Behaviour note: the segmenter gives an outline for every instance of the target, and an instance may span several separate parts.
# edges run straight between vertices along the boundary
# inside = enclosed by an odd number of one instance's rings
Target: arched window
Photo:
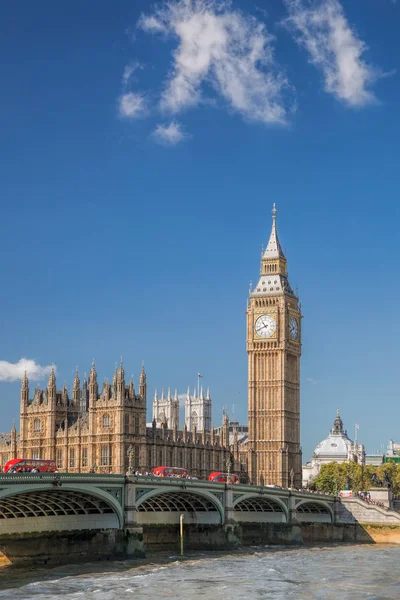
[[[110,416],[107,414],[103,416],[103,427],[106,428],[110,428]]]
[[[40,432],[41,430],[41,423],[39,419],[35,419],[34,422],[34,432]]]
[[[198,416],[196,412],[194,411],[193,410],[192,417],[192,428],[196,427],[197,429],[198,427]]]
[[[69,458],[70,458],[69,464],[70,468],[74,468],[75,466],[75,453],[74,449],[70,449],[70,454]]]

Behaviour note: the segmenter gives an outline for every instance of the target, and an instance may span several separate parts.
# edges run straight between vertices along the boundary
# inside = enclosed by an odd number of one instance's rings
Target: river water
[[[47,599],[122,600],[126,599],[145,600],[213,600],[220,599],[229,600],[296,599],[341,600],[352,599],[400,600],[400,546],[382,545],[338,545],[321,547],[282,548],[278,547],[254,548],[249,551],[227,555],[192,554],[182,562],[171,556],[161,562],[147,563],[134,567],[132,562],[118,562],[27,571],[0,571],[0,597],[12,600]]]

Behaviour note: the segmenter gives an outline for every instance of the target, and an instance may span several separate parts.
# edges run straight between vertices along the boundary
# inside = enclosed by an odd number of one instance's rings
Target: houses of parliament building
[[[31,394],[27,374],[23,376],[20,400],[20,432],[13,426],[11,433],[0,434],[0,465],[15,457],[54,459],[59,470],[71,472],[102,472],[125,473],[128,467],[128,447],[134,447],[134,468],[146,472],[157,466],[164,465],[186,468],[194,476],[205,478],[213,471],[226,471],[229,461],[232,470],[254,483],[273,483],[284,487],[301,485],[300,404],[301,313],[298,296],[293,292],[288,279],[287,263],[279,241],[276,226],[276,210],[274,205],[270,238],[261,258],[260,276],[257,285],[250,290],[247,308],[246,338],[248,359],[248,430],[236,422],[231,423],[225,413],[222,425],[215,430],[211,424],[211,398],[209,392],[187,393],[185,403],[185,418],[183,428],[179,428],[179,401],[177,393],[154,394],[152,424],[146,424],[147,380],[143,366],[137,390],[132,379],[127,385],[122,362],[115,370],[111,385],[107,380],[99,387],[95,365],[92,365],[88,379],[81,382],[77,371],[70,394],[67,386],[57,390],[54,368],[44,389],[36,388]]]

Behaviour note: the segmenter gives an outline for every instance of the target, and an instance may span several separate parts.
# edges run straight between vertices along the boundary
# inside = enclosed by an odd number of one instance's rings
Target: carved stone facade
[[[260,278],[255,288],[250,290],[247,312],[248,392],[248,425],[249,429],[248,446],[248,468],[250,479],[255,483],[276,484],[287,488],[291,482],[291,472],[295,487],[301,486],[300,406],[301,311],[298,296],[294,294],[289,283],[286,259],[281,248],[276,229],[276,210],[274,205],[271,233],[268,244],[261,258]]]
[[[20,424],[20,436],[13,427],[11,434],[1,434],[0,439],[0,465],[2,466],[13,457],[54,459],[59,470],[65,472],[87,472],[91,470],[107,473],[125,473],[128,468],[128,450],[131,445],[134,450],[134,468],[149,473],[154,467],[163,465],[187,468],[193,476],[206,478],[212,470],[225,470],[226,461],[230,454],[228,429],[217,435],[212,427],[210,431],[194,428],[189,432],[186,426],[179,432],[179,402],[178,412],[170,421],[171,428],[165,420],[159,427],[154,419],[151,427],[146,427],[146,407],[147,383],[144,367],[140,375],[139,389],[137,394],[133,380],[126,386],[123,363],[116,370],[111,384],[106,380],[99,392],[95,364],[91,369],[88,381],[84,380],[82,387],[77,372],[74,380],[71,398],[66,385],[61,390],[57,390],[54,369],[51,374],[47,386],[44,390],[37,388],[30,399],[28,377],[24,376],[21,389]]]

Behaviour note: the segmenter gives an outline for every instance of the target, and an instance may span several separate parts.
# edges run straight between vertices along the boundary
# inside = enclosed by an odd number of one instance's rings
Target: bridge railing
[[[103,482],[109,484],[121,484],[125,483],[126,479],[125,475],[119,474],[101,474],[79,473],[16,473],[10,474],[0,474],[0,484],[18,484],[41,483],[52,483],[56,481],[76,483],[91,483],[95,484]]]

